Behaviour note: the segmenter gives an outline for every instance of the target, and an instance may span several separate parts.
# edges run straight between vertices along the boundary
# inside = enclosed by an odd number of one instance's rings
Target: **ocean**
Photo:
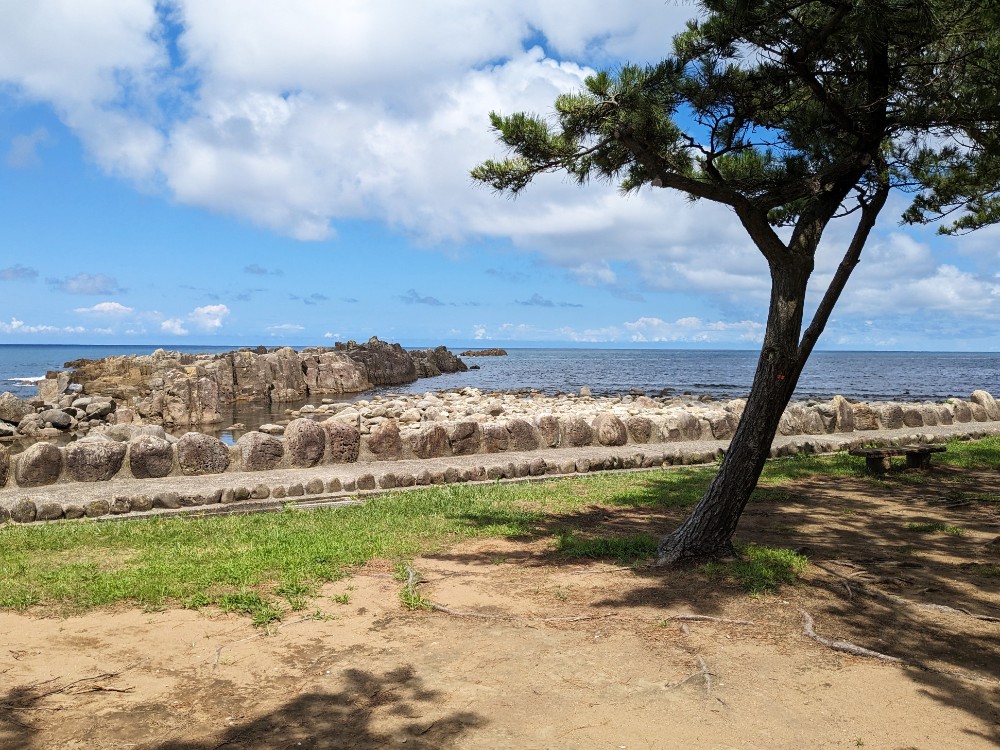
[[[618,395],[637,389],[649,394],[707,394],[717,398],[745,397],[752,381],[758,355],[757,351],[638,349],[507,348],[508,357],[465,357],[466,363],[481,369],[418,380],[414,383],[350,396],[350,400],[370,397],[375,393],[408,393],[468,387],[490,390],[536,390],[546,393],[574,393],[586,385],[594,395]],[[892,352],[819,352],[811,356],[795,393],[798,399],[824,399],[836,394],[859,400],[938,400],[950,397],[968,398],[974,389],[984,389],[1000,397],[1000,353]],[[44,376],[47,371],[63,369],[64,363],[75,359],[150,353],[158,346],[42,345],[0,344],[0,392],[7,390],[23,398],[37,394],[33,380]],[[233,346],[163,346],[176,351],[220,353],[237,348]]]

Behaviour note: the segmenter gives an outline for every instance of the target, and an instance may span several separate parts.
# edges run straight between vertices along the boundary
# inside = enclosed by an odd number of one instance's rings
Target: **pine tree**
[[[771,293],[764,340],[745,410],[717,475],[686,521],[659,544],[659,562],[668,563],[730,552],[733,532],[759,477],[785,407],[892,189],[912,195],[902,220],[912,224],[938,223],[942,234],[966,233],[1000,221],[1000,33],[1000,3],[983,0],[944,2],[932,0],[701,1],[704,14],[673,39],[673,55],[653,66],[624,65],[617,73],[601,72],[587,79],[583,91],[558,97],[552,120],[534,114],[490,115],[493,128],[511,155],[482,163],[472,171],[473,178],[504,194],[519,194],[539,173],[566,172],[582,185],[592,178],[614,181],[627,193],[648,187],[671,189],[730,207],[770,267]],[[808,326],[803,323],[806,292],[822,234],[835,218],[853,222],[853,237]]]

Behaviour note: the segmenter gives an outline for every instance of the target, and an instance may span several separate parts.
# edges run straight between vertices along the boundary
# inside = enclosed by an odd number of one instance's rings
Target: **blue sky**
[[[478,161],[500,153],[488,129],[488,111],[547,110],[558,93],[575,89],[596,68],[656,60],[695,8],[685,0],[637,0],[612,9],[599,2],[320,2],[96,0],[86,3],[0,1],[0,343],[224,344],[313,345],[374,335],[406,344],[711,347],[757,348],[763,331],[768,282],[764,263],[727,210],[653,188],[625,199],[610,186],[575,187],[556,175],[539,181],[514,202],[472,185],[467,173]],[[821,348],[995,350],[1000,342],[1000,233],[992,229],[958,240],[897,226],[903,196],[891,202],[823,339]],[[829,279],[848,228],[834,227],[819,259],[814,287]]]

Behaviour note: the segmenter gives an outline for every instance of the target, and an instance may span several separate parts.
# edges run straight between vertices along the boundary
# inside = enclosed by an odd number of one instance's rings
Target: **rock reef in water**
[[[93,360],[83,359],[65,363],[73,372],[50,372],[38,385],[40,399],[57,404],[67,389],[74,385],[85,394],[101,394],[132,410],[139,421],[170,426],[214,425],[222,422],[221,408],[237,402],[270,404],[300,400],[315,396],[363,392],[376,386],[399,385],[444,373],[465,371],[468,366],[443,346],[434,349],[406,351],[398,344],[389,344],[374,337],[364,344],[338,342],[333,348],[313,347],[297,351],[289,347],[268,350],[262,347],[215,354],[185,354],[158,350],[149,355],[130,355]]]
[[[461,353],[460,356],[467,357],[503,356],[507,356],[508,355],[507,351],[501,348],[487,348],[489,349],[473,350],[468,350]]]

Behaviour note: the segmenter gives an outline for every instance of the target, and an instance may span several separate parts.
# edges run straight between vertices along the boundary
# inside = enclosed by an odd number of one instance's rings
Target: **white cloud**
[[[114,301],[108,301],[95,304],[91,307],[86,307],[74,308],[74,312],[82,314],[89,314],[111,316],[119,316],[131,314],[134,310],[133,308],[126,306]]]
[[[37,325],[26,324],[25,322],[12,316],[9,323],[0,321],[0,333],[15,334],[39,334],[62,333],[75,334],[87,332],[85,328],[80,326],[65,326],[61,327],[43,324]]]
[[[160,322],[160,328],[162,332],[180,336],[186,335],[190,332],[184,328],[182,319],[168,319]]]
[[[48,283],[58,290],[71,294],[92,295],[108,295],[124,291],[115,278],[101,273],[94,274],[83,272],[70,277],[62,279],[49,279]]]
[[[304,326],[286,323],[284,324],[279,324],[268,326],[265,329],[273,335],[289,334],[304,331]]]
[[[217,330],[222,327],[223,321],[230,313],[229,308],[223,304],[217,304],[195,308],[187,317],[188,321],[202,330],[209,332]]]

